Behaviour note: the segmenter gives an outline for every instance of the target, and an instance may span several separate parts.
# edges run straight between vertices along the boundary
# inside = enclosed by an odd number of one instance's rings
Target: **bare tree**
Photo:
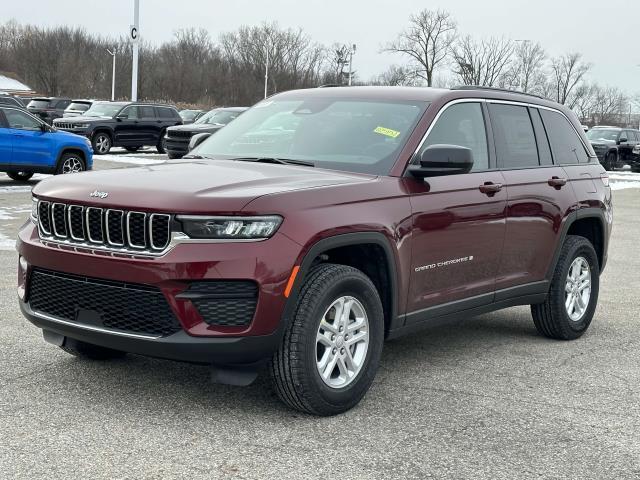
[[[569,53],[552,59],[551,64],[551,68],[554,93],[554,100],[562,104],[571,104],[571,94],[583,79],[585,75],[590,69],[591,65],[582,61],[582,55],[579,53]]]
[[[434,70],[447,59],[450,52],[450,48],[457,36],[457,24],[448,12],[440,10],[435,11],[426,9],[410,17],[410,24],[408,28],[399,34],[396,40],[386,45],[382,51],[405,54],[416,64],[415,75],[425,80],[428,86],[432,86]]]
[[[511,63],[501,82],[501,86],[521,91],[525,93],[541,93],[545,79],[544,66],[546,54],[542,46],[538,43],[534,43],[527,40],[518,42],[514,50]]]
[[[420,84],[420,80],[417,78],[414,70],[407,66],[391,65],[388,70],[377,76],[371,84],[377,85],[398,86],[416,86]]]
[[[453,56],[456,66],[454,72],[463,84],[468,85],[496,86],[509,67],[514,49],[513,42],[507,39],[493,37],[476,41],[470,36],[465,36],[457,42],[453,49]]]

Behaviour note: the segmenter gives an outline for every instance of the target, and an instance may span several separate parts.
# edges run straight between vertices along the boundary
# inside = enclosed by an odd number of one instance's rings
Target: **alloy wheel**
[[[62,174],[69,174],[82,172],[84,170],[82,162],[79,158],[75,157],[70,157],[65,159],[62,166]]]
[[[565,285],[565,309],[570,319],[575,322],[580,321],[584,315],[588,307],[591,294],[591,270],[588,261],[583,257],[576,257],[569,268]]]
[[[110,147],[110,140],[107,135],[101,134],[96,139],[95,143],[96,149],[98,153],[103,154],[108,152]]]
[[[353,296],[342,296],[334,301],[321,318],[316,337],[316,366],[321,378],[326,385],[335,389],[346,387],[358,376],[365,362],[369,343],[369,326],[367,314],[361,302]]]

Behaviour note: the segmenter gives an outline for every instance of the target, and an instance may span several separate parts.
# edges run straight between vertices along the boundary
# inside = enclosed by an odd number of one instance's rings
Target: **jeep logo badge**
[[[106,198],[109,195],[108,192],[104,192],[96,190],[94,190],[90,195],[90,197],[96,197],[102,199]]]

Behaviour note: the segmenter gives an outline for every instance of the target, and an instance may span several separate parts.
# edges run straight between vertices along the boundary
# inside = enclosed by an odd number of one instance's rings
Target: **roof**
[[[7,92],[31,92],[33,91],[30,87],[15,79],[4,75],[0,74],[0,90]]]

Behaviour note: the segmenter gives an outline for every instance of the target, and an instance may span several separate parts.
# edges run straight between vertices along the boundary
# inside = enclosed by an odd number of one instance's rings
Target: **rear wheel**
[[[293,318],[284,335],[280,347],[271,360],[270,368],[276,391],[281,400],[292,408],[311,414],[326,416],[345,412],[357,404],[367,392],[376,374],[382,349],[384,334],[384,318],[382,306],[377,290],[371,281],[363,272],[348,266],[332,264],[324,264],[313,270],[304,282]]]
[[[108,154],[112,146],[112,142],[111,138],[109,134],[105,132],[97,132],[92,138],[92,147],[95,153],[99,155]]]
[[[578,338],[589,328],[596,308],[599,290],[599,265],[596,253],[592,245],[586,238],[579,236],[568,236],[563,245],[550,286],[549,293],[546,302],[530,306],[535,326],[541,334],[554,339],[569,340]]]
[[[32,177],[34,173],[32,172],[20,171],[22,172],[7,172],[7,176],[13,180],[16,181],[23,182],[27,181]]]
[[[58,163],[56,174],[68,174],[79,173],[85,171],[86,169],[84,162],[80,155],[75,153],[70,152],[63,154]]]
[[[92,360],[106,360],[124,357],[127,353],[120,351],[111,349],[68,338],[66,338],[64,344],[60,348],[66,352],[77,357]]]

